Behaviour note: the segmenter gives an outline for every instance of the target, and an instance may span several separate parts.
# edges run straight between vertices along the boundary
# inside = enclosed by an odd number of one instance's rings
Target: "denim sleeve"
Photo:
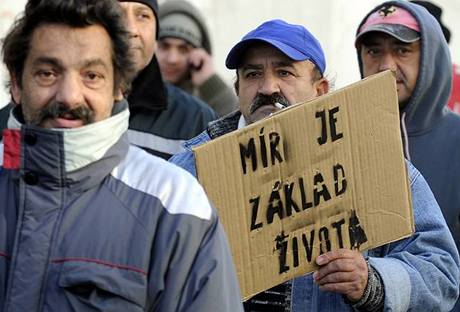
[[[380,254],[369,258],[370,264],[375,268],[382,278],[385,290],[385,311],[405,311],[409,309],[416,311],[449,311],[454,305],[459,294],[459,255],[452,237],[439,207],[426,181],[413,165],[408,162],[408,167],[412,197],[415,226],[415,232],[411,237],[386,245],[379,249]]]
[[[168,161],[184,169],[196,177],[196,172],[195,157],[193,151],[192,153],[192,148],[206,143],[211,140],[206,130],[195,137],[189,140],[184,143],[184,147],[185,151],[172,156]]]
[[[185,151],[172,156],[168,161],[186,170],[194,176],[196,177],[195,157],[194,156],[193,152],[189,150]]]

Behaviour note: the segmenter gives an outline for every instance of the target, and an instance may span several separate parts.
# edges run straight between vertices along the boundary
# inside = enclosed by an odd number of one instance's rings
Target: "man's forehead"
[[[53,63],[62,65],[63,60],[72,63],[86,66],[93,65],[102,65],[105,67],[110,67],[111,61],[111,41],[106,29],[99,25],[93,25],[85,27],[71,27],[67,25],[55,24],[43,24],[35,29],[32,36],[30,51],[28,55],[28,60],[33,62],[33,64],[46,63]],[[73,48],[68,50],[69,45]]]

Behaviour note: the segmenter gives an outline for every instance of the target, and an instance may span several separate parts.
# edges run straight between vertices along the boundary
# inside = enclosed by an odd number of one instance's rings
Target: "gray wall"
[[[214,63],[219,72],[231,83],[234,77],[234,72],[227,70],[224,65],[226,55],[232,46],[246,33],[267,19],[280,18],[293,23],[303,24],[314,33],[323,45],[328,63],[327,68],[327,76],[334,81],[337,89],[360,79],[355,51],[353,44],[355,31],[361,19],[369,10],[383,1],[377,0],[286,0],[282,1],[276,0],[189,0],[201,9],[208,20],[214,47]],[[460,64],[460,4],[460,0],[436,0],[435,2],[444,8],[443,21],[452,31],[451,48],[453,61]],[[2,37],[11,24],[15,15],[23,9],[26,0],[0,0],[0,33]],[[8,94],[3,86],[6,76],[5,69],[0,70],[2,85],[0,89],[0,107],[7,103],[9,99]],[[161,3],[169,0],[160,0]]]

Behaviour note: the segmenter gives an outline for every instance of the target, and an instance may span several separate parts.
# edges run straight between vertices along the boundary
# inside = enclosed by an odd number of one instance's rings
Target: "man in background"
[[[448,46],[438,22],[429,12],[419,5],[404,1],[388,1],[379,5],[368,13],[358,27],[355,44],[362,78],[386,70],[391,70],[396,77],[401,124],[405,154],[423,175],[431,188],[442,211],[458,248],[460,244],[460,162],[460,116],[449,110],[447,104],[451,93],[452,67]],[[420,310],[437,310],[437,308],[425,308]]]
[[[134,60],[136,71],[136,76],[127,97],[130,110],[130,121],[128,135],[131,143],[142,148],[151,153],[166,159],[182,150],[181,143],[201,132],[209,121],[213,120],[218,116],[205,103],[168,83],[164,84],[155,55],[157,45],[158,25],[158,7],[157,0],[148,0],[130,1],[120,0],[124,15],[125,24],[128,30],[130,38],[130,51]]]
[[[157,56],[162,74],[165,80],[198,97],[205,102],[221,116],[231,112],[237,108],[237,99],[233,91],[216,72],[213,63],[211,42],[209,32],[202,15],[190,2],[179,0],[165,1],[160,7],[159,13],[160,25]]]

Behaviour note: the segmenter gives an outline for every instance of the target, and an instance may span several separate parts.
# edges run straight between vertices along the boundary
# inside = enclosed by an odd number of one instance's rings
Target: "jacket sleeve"
[[[385,292],[384,311],[405,311],[409,309],[413,311],[450,311],[459,295],[459,255],[452,237],[448,229],[439,207],[428,185],[422,175],[409,163],[408,167],[410,178],[415,226],[415,234],[408,238],[374,250],[380,252],[373,257],[371,252],[369,262],[379,273],[383,281]]]
[[[216,74],[214,74],[203,83],[199,88],[199,93],[202,100],[207,103],[214,110],[220,115],[218,116],[223,116],[237,109],[238,101],[235,92]]]
[[[217,211],[211,206],[203,190],[193,176],[168,164],[163,166],[172,168],[171,172],[180,173],[177,179],[169,179],[166,175],[162,177],[161,182],[166,196],[160,195],[161,214],[155,218],[157,226],[148,227],[154,232],[149,262],[147,307],[148,311],[174,312],[179,311],[242,311],[241,297],[236,272],[225,233],[217,215]]]
[[[211,311],[234,312],[243,311],[240,290],[235,270],[226,237],[221,224],[216,218],[207,232],[193,264],[189,277],[184,288],[179,310],[182,311]]]

